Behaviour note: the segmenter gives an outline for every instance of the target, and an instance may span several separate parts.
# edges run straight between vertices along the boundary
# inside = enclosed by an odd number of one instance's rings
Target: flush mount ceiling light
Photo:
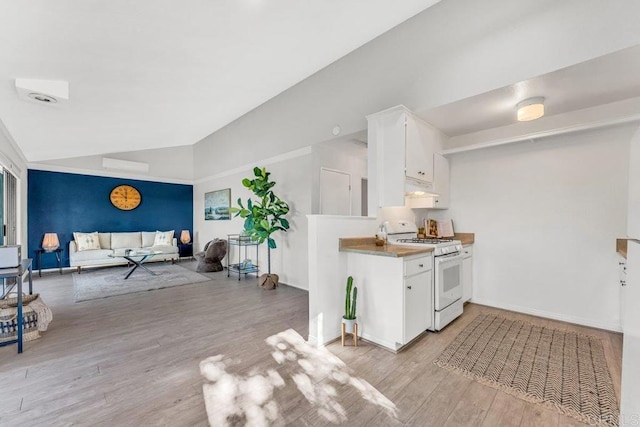
[[[544,116],[544,97],[533,97],[525,100],[517,104],[517,121],[529,121],[537,119]]]

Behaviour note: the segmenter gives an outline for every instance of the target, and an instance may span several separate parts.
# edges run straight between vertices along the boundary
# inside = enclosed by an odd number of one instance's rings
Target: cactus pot
[[[348,333],[354,333],[354,325],[356,324],[357,320],[358,319],[347,319],[343,317],[342,320],[342,322],[345,326],[345,332]]]

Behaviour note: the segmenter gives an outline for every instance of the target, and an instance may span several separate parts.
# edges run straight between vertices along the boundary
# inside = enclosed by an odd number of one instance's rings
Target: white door
[[[351,216],[351,177],[349,173],[331,169],[321,168],[320,183],[320,213],[326,215],[336,215]]]

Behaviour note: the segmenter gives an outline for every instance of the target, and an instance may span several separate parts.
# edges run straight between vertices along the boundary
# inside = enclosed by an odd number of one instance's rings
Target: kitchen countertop
[[[378,256],[399,257],[403,257],[415,255],[425,254],[433,252],[433,248],[425,248],[396,245],[375,246],[375,238],[364,237],[362,238],[343,238],[339,239],[339,252],[352,252]]]
[[[627,257],[627,239],[616,239],[616,251],[626,259]]]
[[[412,246],[393,245],[375,246],[375,237],[360,237],[356,238],[343,238],[339,239],[339,252],[351,252],[358,253],[381,256],[398,257],[403,257],[424,254],[429,254],[433,252],[433,248],[423,248]],[[460,240],[463,245],[469,245],[474,243],[475,239],[473,233],[455,233],[454,238]]]

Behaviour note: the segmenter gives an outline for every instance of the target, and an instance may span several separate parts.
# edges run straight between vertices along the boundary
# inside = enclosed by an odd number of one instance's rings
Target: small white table
[[[154,256],[163,252],[159,251],[144,251],[126,250],[124,254],[110,254],[109,257],[116,258],[124,258],[129,262],[133,264],[129,270],[125,274],[125,280],[129,278],[134,271],[139,267],[147,272],[152,275],[156,275],[158,274],[150,270],[145,266],[143,264]]]

